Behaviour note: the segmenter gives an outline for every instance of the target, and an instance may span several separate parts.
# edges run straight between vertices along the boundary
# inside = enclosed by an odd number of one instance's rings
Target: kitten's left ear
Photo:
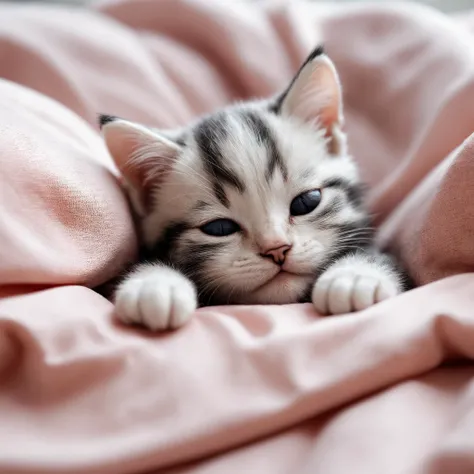
[[[323,47],[317,47],[308,57],[298,72],[288,88],[277,100],[274,110],[283,115],[296,117],[307,123],[314,124],[326,130],[326,136],[329,140],[330,153],[339,154],[345,146],[345,141],[341,128],[343,124],[342,91],[339,78],[333,62],[324,52]]]
[[[160,187],[169,173],[181,149],[178,144],[166,138],[157,132],[144,126],[116,117],[105,115],[100,115],[99,120],[102,133],[109,151],[117,166],[126,182],[132,202],[139,215],[143,216],[147,214],[153,204],[154,191]]]

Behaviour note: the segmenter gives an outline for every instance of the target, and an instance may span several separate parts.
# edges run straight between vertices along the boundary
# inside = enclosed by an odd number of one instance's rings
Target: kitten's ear
[[[339,78],[334,64],[324,52],[323,47],[317,47],[308,57],[285,92],[277,100],[275,110],[283,115],[296,117],[306,122],[316,124],[326,130],[326,135],[329,139],[330,152],[340,153],[343,146],[344,139],[341,129],[343,122],[342,99],[342,92]]]
[[[133,203],[139,214],[145,215],[150,208],[153,190],[159,187],[171,169],[173,164],[181,149],[179,145],[156,132],[141,125],[118,118],[106,115],[100,115],[99,120],[103,136],[110,153],[130,189]]]

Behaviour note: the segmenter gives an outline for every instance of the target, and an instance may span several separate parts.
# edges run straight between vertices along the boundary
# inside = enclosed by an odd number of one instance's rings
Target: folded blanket
[[[414,5],[336,7],[331,4],[295,2],[223,2],[204,0],[112,0],[82,10],[49,6],[0,4],[0,473],[273,473],[453,474],[474,472],[474,368],[474,277],[469,273],[474,266],[474,206],[470,206],[470,183],[474,177],[474,47],[474,14],[450,18],[428,8]],[[115,169],[99,136],[95,114],[106,112],[159,127],[173,127],[234,100],[272,94],[286,83],[309,50],[322,41],[338,67],[343,85],[349,144],[367,182],[380,244],[398,254],[421,287],[355,315],[320,319],[310,305],[202,308],[188,326],[164,337],[121,326],[113,320],[113,304],[90,289],[120,273],[137,254],[133,223]]]

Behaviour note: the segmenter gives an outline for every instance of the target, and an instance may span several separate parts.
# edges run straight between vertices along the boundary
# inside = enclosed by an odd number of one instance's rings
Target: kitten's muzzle
[[[269,249],[259,255],[263,256],[262,257],[271,259],[278,265],[283,265],[285,261],[286,257],[286,255],[292,247],[291,245],[283,245],[276,248]]]

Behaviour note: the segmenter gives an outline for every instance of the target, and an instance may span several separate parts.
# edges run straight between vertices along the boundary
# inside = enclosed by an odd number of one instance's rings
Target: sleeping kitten
[[[278,97],[268,100],[238,104],[205,117],[185,129],[174,131],[159,131],[115,117],[101,116],[102,131],[109,150],[124,178],[133,207],[138,216],[148,263],[137,265],[118,287],[115,297],[117,315],[126,323],[140,323],[153,330],[175,329],[188,321],[198,304],[278,304],[312,301],[318,312],[325,314],[338,314],[364,309],[402,291],[402,279],[388,256],[378,253],[373,247],[371,230],[356,166],[346,149],[346,139],[341,127],[343,122],[341,89],[335,66],[319,47],[307,59],[287,89]]]

